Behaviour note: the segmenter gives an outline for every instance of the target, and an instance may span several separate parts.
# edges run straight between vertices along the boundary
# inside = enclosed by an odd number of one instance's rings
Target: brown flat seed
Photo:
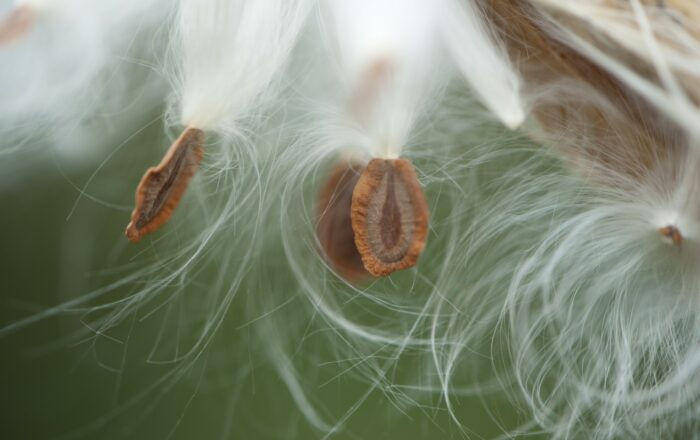
[[[409,268],[415,265],[425,245],[427,237],[429,212],[426,200],[412,164],[407,159],[372,159],[362,174],[353,192],[352,203],[352,225],[355,235],[355,242],[365,267],[370,274],[377,276],[386,276],[395,271]]]
[[[321,190],[318,201],[316,231],[323,255],[336,272],[345,279],[352,282],[358,282],[369,278],[370,274],[364,268],[361,257],[355,244],[355,238],[351,220],[351,209],[353,192],[364,166],[350,162],[345,162],[334,167]]]
[[[130,222],[126,229],[126,237],[135,244],[145,235],[155,231],[168,221],[184,193],[203,156],[204,131],[194,128],[187,128],[171,146],[157,167],[148,168],[136,190],[136,199],[135,208],[132,213]]]
[[[24,5],[16,8],[6,17],[0,22],[0,45],[8,44],[16,40],[26,33],[30,29],[35,17],[35,12],[29,5]]]
[[[663,227],[659,229],[660,234],[667,238],[671,240],[674,245],[679,246],[682,244],[683,238],[681,232],[676,226],[670,225],[669,226]]]

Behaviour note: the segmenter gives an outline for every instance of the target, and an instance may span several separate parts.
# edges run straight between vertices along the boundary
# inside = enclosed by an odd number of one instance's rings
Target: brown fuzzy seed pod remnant
[[[131,220],[126,229],[126,237],[132,242],[136,243],[145,235],[155,231],[168,221],[184,193],[203,156],[204,131],[194,128],[187,128],[171,146],[158,166],[149,168],[143,177],[137,188],[135,208],[132,213]]]
[[[352,204],[352,225],[355,235],[355,242],[363,263],[368,272],[376,276],[386,276],[395,271],[409,268],[415,265],[425,245],[427,237],[429,212],[426,200],[412,164],[407,159],[373,159],[368,164],[353,191]]]
[[[16,8],[6,17],[0,22],[0,45],[8,44],[18,39],[27,33],[31,27],[35,19],[35,12],[33,8],[28,5],[24,5]]]
[[[563,153],[574,168],[602,183],[608,184],[611,173],[628,177],[635,181],[645,177],[660,162],[675,157],[687,142],[683,134],[674,123],[620,79],[576,49],[563,36],[562,29],[573,33],[628,66],[641,76],[652,81],[656,74],[652,66],[609,39],[581,19],[558,11],[553,11],[537,6],[540,2],[521,0],[480,0],[486,17],[499,37],[504,42],[512,60],[517,60],[517,65],[523,80],[523,88],[543,97],[534,102],[532,113],[541,129],[530,132],[536,140],[550,143]],[[617,179],[613,184],[617,186],[626,181]],[[614,2],[623,6],[629,2]]]
[[[316,232],[323,255],[336,272],[347,281],[358,282],[368,279],[370,275],[363,265],[361,257],[355,244],[355,237],[351,221],[352,195],[364,166],[350,162],[343,162],[333,168],[320,192],[317,210],[317,221]]]

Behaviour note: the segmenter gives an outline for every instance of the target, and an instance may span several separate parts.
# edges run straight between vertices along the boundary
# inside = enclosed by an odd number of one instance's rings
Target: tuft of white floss
[[[434,97],[441,73],[436,71],[434,64],[440,60],[438,30],[441,8],[439,2],[383,0],[364,0],[357,2],[335,0],[328,3],[326,15],[335,34],[335,47],[339,57],[337,69],[345,95],[344,116],[348,148],[363,151],[366,157],[398,158],[409,141],[417,119],[425,110]]]
[[[468,407],[460,405],[462,398],[491,395],[504,384],[514,401],[523,402],[532,419],[516,431],[545,432],[555,438],[651,438],[697,432],[700,403],[700,332],[697,263],[700,258],[697,156],[690,127],[679,118],[665,145],[637,124],[608,97],[569,78],[530,91],[512,70],[501,45],[483,24],[475,4],[392,0],[328,3],[319,25],[333,29],[337,62],[323,65],[333,85],[306,83],[301,105],[280,92],[278,75],[304,22],[308,5],[302,1],[183,1],[173,53],[182,69],[174,73],[178,123],[238,135],[241,119],[262,115],[261,106],[276,98],[281,108],[253,127],[260,136],[221,144],[218,167],[204,167],[180,218],[139,257],[118,283],[0,330],[0,336],[67,309],[101,300],[83,320],[94,334],[105,335],[137,316],[139,323],[180,309],[182,320],[165,318],[154,348],[172,368],[158,383],[170,384],[205,358],[231,314],[245,315],[223,339],[246,355],[229,356],[229,344],[221,352],[236,367],[259,348],[273,365],[308,423],[327,437],[342,431],[369,397],[382,396],[399,411],[410,405],[434,414],[434,400],[467,432]],[[357,287],[334,277],[316,248],[314,205],[325,165],[340,153],[367,157],[395,157],[411,151],[431,205],[431,237],[418,267]],[[466,53],[454,45],[473,33],[489,62],[470,80],[476,93],[506,125],[522,119],[520,97],[549,99],[574,112],[568,124],[552,125],[551,148],[542,148],[505,129],[466,96],[463,82],[442,94],[441,44],[446,42],[456,63],[464,70]],[[639,94],[657,93],[662,111],[676,102],[673,94],[690,88],[682,77],[677,88],[667,74],[679,72],[667,49],[647,60],[665,80],[653,83],[583,39],[564,23],[558,36],[614,74]],[[327,381],[348,376],[364,388],[347,408],[326,408],[319,397]],[[308,123],[308,97],[332,96],[339,82],[342,91],[324,120]],[[572,171],[556,141],[580,148],[583,165]],[[670,224],[679,227],[685,239],[681,247],[667,242],[657,230]],[[669,151],[642,153],[610,140],[637,140]],[[593,126],[582,108],[603,110],[607,125]],[[131,283],[130,295],[113,300],[106,294]],[[190,336],[184,342],[163,335],[182,331]],[[489,71],[506,90],[485,83]],[[302,126],[290,123],[290,115],[301,114]],[[330,348],[330,354],[317,349],[317,339]],[[648,32],[640,41],[654,51]],[[631,9],[640,30],[644,19]],[[632,161],[622,170],[609,165]]]
[[[549,231],[515,266],[503,312],[504,324],[508,331],[516,382],[537,423],[555,438],[658,438],[692,431],[697,422],[700,375],[700,344],[698,324],[700,282],[696,269],[700,248],[695,240],[684,241],[681,247],[663,241],[657,229],[666,224],[674,209],[658,202],[668,198],[663,180],[651,177],[635,191],[594,191],[584,198],[579,195],[571,198],[572,214],[549,224]]]
[[[510,60],[504,46],[486,24],[481,10],[475,0],[445,0],[443,19],[441,26],[442,36],[454,62],[471,85],[473,90],[487,108],[491,111],[510,129],[515,129],[523,123],[526,114],[520,93],[521,83],[519,75]]]
[[[107,0],[96,2],[88,0],[26,0],[15,4],[32,8],[35,16],[28,31],[16,39],[0,47],[0,128],[4,140],[0,153],[9,153],[29,149],[37,138],[48,137],[59,152],[65,152],[77,157],[95,148],[96,141],[91,131],[92,125],[101,124],[101,141],[114,125],[123,125],[126,119],[132,124],[143,122],[145,108],[152,109],[153,102],[159,100],[162,86],[150,75],[154,69],[149,68],[160,48],[157,36],[158,28],[167,17],[170,2],[159,0]],[[147,31],[152,37],[149,44],[144,44],[140,39]],[[9,3],[0,8],[7,14],[12,7]],[[133,77],[139,77],[138,86],[130,82]]]
[[[697,140],[700,136],[700,107],[697,103],[700,80],[700,31],[695,20],[700,19],[700,10],[695,10],[695,16],[685,16],[672,3],[655,7],[643,6],[639,0],[631,0],[614,5],[607,2],[589,2],[574,0],[559,2],[548,0],[534,0],[534,4],[541,4],[544,10],[560,13],[549,17],[557,24],[560,37],[577,50],[601,66],[660,110]],[[643,63],[647,63],[658,77],[658,81],[651,79],[629,63],[585,38],[576,29],[561,23],[567,17],[574,17],[601,35],[638,57]]]
[[[309,0],[180,0],[177,30],[177,45],[174,56],[181,57],[179,70],[174,79],[178,103],[178,122],[186,126],[209,130],[236,132],[242,129],[236,124],[274,96],[280,85],[280,71],[289,57],[313,3]]]
[[[568,178],[562,176],[558,198],[537,198],[519,214],[508,208],[495,212],[491,221],[493,229],[517,219],[527,225],[552,208],[551,217],[540,217],[540,236],[507,259],[514,271],[502,274],[508,282],[500,321],[513,366],[515,384],[539,426],[554,438],[660,438],[697,432],[700,395],[700,340],[698,336],[700,241],[700,205],[694,196],[700,189],[697,97],[700,91],[697,71],[698,37],[686,23],[666,20],[664,8],[644,6],[637,0],[625,2],[600,2],[535,0],[512,14],[532,13],[532,30],[541,31],[539,52],[529,60],[531,71],[551,76],[530,74],[536,111],[553,151],[574,166]],[[530,182],[544,192],[545,182],[535,176],[522,180],[523,197]],[[659,232],[666,227],[676,228],[682,238],[668,239]]]

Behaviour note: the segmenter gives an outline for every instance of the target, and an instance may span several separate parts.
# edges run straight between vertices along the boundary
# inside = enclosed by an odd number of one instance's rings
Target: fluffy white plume
[[[695,3],[681,1],[495,0],[334,0],[322,3],[315,28],[303,31],[313,0],[182,0],[170,55],[175,101],[170,111],[172,122],[222,133],[202,169],[171,228],[150,243],[118,283],[0,329],[0,337],[70,307],[102,299],[83,320],[94,334],[106,335],[130,321],[145,321],[167,310],[154,345],[171,369],[154,386],[173,383],[214,350],[228,371],[252,371],[255,360],[272,365],[294,403],[317,435],[331,437],[351,424],[353,416],[376,395],[386,399],[398,413],[414,407],[429,414],[442,407],[466,436],[473,421],[470,404],[477,395],[492,410],[490,397],[505,392],[527,419],[495,424],[508,437],[538,432],[556,438],[650,438],[691,436],[700,425],[700,198],[698,101],[700,97],[700,44]],[[411,156],[430,204],[431,228],[427,246],[417,267],[357,286],[336,277],[317,250],[315,205],[328,163],[344,154],[358,158]],[[47,63],[26,101],[21,99],[22,70],[0,71],[0,90],[12,99],[0,100],[0,128],[8,131],[10,117],[33,115],[37,105],[58,121],[62,105],[71,101],[105,64],[102,57],[86,61],[77,54],[91,55],[82,28],[106,23],[82,18],[74,29],[64,27],[67,51],[52,61],[52,52],[31,42],[43,32],[39,25],[27,39],[0,50],[28,66],[34,58]],[[350,406],[324,405],[322,385],[344,376],[363,386]],[[76,0],[57,1],[74,14],[93,10]],[[235,315],[223,345],[215,345],[214,336]],[[133,290],[116,299],[106,296],[133,282]],[[454,81],[453,62],[468,81]],[[177,306],[186,311],[180,320],[169,315]],[[230,355],[233,344],[246,355]]]
[[[515,263],[502,316],[513,361],[516,383],[539,425],[556,438],[656,438],[693,432],[697,426],[700,372],[700,341],[697,336],[700,280],[698,276],[700,205],[694,196],[700,189],[698,146],[700,76],[697,68],[698,32],[691,15],[683,15],[678,3],[643,5],[637,0],[626,2],[537,0],[517,3],[512,11],[500,4],[501,27],[516,55],[533,54],[520,61],[540,134],[570,166],[579,195],[548,204],[556,207],[556,217],[545,221],[548,230]],[[549,208],[535,202],[523,215],[532,219]],[[507,222],[502,211],[492,221],[494,225]]]
[[[644,6],[640,0],[630,0],[626,2],[614,2],[599,0],[591,2],[574,0],[560,2],[549,0],[535,0],[534,4],[542,4],[546,10],[554,12],[553,22],[563,21],[558,30],[563,40],[608,71],[667,115],[696,139],[700,139],[700,108],[697,103],[700,77],[700,8],[691,2],[675,1],[664,4]],[[599,46],[580,35],[578,27],[566,25],[574,18],[608,41],[607,46]],[[649,78],[648,72],[641,72],[639,68],[645,63],[652,68],[658,80]],[[609,51],[616,46],[626,50],[627,54],[621,55],[619,51]],[[638,57],[639,62],[624,60],[630,55]]]
[[[141,67],[139,63],[146,65],[154,62],[152,54],[144,55],[146,46],[139,38],[147,33],[152,36],[149,51],[158,51],[157,25],[167,17],[170,2],[157,0],[106,0],[102,1],[78,0],[25,0],[14,5],[29,8],[33,18],[26,32],[0,47],[0,131],[7,142],[3,146],[4,153],[31,147],[26,138],[49,134],[60,149],[85,151],[87,144],[96,145],[92,131],[83,127],[101,119],[108,119],[107,125],[136,123],[123,115],[130,114],[141,121],[145,117],[143,109],[152,108],[153,98],[159,98],[160,89],[156,81],[149,77],[150,69]],[[10,14],[14,7],[5,1],[0,10],[3,15]],[[133,102],[139,103],[134,109],[128,106]],[[106,112],[120,117],[107,117]],[[109,130],[102,127],[102,134]]]
[[[202,129],[239,131],[238,121],[256,111],[257,107],[275,96],[280,80],[280,72],[291,52],[313,3],[309,0],[181,0],[177,28],[177,43],[173,57],[182,57],[175,62],[180,66],[174,77],[174,88],[178,95],[177,123]]]
[[[365,150],[365,157],[398,157],[409,141],[417,119],[434,98],[442,73],[433,68],[442,59],[439,49],[439,28],[442,9],[440,2],[385,0],[366,0],[350,2],[339,0],[328,2],[329,10],[325,12],[335,32],[335,40],[340,63],[338,71],[345,94],[344,124],[352,128],[345,133],[355,133],[347,142],[349,148]]]
[[[486,24],[477,0],[445,0],[443,20],[440,27],[444,38],[454,61],[486,107],[491,111],[508,127],[512,129],[517,128],[525,120],[526,112],[520,94],[521,83],[519,75],[509,59],[504,45],[499,42],[495,34]]]

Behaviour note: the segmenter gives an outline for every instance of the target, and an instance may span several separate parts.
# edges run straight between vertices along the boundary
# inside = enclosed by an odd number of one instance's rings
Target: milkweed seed
[[[371,276],[364,267],[359,253],[355,244],[355,238],[351,220],[351,211],[353,191],[360,177],[364,165],[348,162],[334,166],[319,194],[317,210],[317,222],[316,231],[323,255],[336,272],[346,280],[354,282],[361,281]]]
[[[135,208],[132,213],[130,222],[126,229],[126,237],[132,242],[136,243],[145,235],[155,231],[168,221],[188,186],[190,180],[197,168],[203,156],[204,131],[193,128],[187,128],[171,146],[158,166],[149,168],[146,172],[137,188]]]
[[[427,237],[429,212],[426,200],[412,164],[407,159],[373,159],[368,164],[353,191],[351,220],[357,248],[367,271],[376,276],[386,276],[395,271],[409,268],[415,265],[425,245]]]
[[[682,245],[683,237],[679,229],[676,226],[670,225],[659,229],[659,232],[665,237],[671,240],[674,245],[678,246]]]

